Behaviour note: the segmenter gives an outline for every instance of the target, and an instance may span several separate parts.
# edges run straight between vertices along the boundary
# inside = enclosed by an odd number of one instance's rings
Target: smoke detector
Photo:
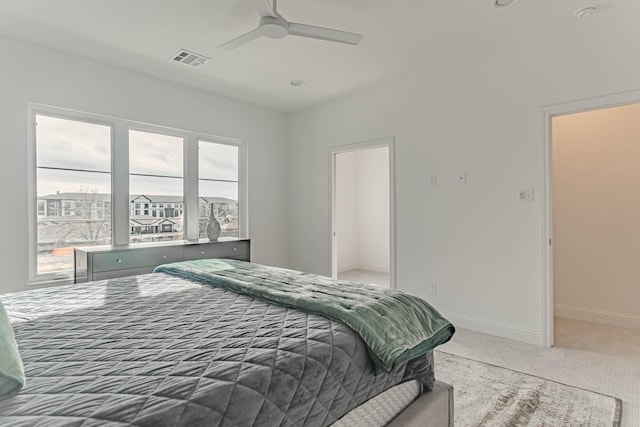
[[[172,55],[171,59],[178,62],[197,68],[203,65],[208,62],[210,58],[188,51],[184,49],[180,49],[176,54]]]
[[[494,0],[493,6],[497,8],[502,8],[510,6],[516,3],[519,0]]]
[[[597,7],[595,6],[589,6],[578,9],[574,13],[575,17],[580,20],[585,19],[593,15],[597,11]]]

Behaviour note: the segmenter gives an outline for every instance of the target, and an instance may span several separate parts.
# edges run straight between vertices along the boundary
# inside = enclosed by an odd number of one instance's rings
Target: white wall
[[[338,256],[338,272],[354,269],[363,269],[389,273],[390,268],[389,257],[389,152],[387,147],[340,153],[336,155],[336,220]]]
[[[626,106],[556,117],[553,120],[553,206],[554,254],[554,287],[556,314],[640,328],[640,233],[640,103]]]
[[[27,198],[27,102],[33,102],[211,134],[243,139],[248,142],[249,206],[249,222],[253,261],[284,266],[288,265],[287,210],[287,116],[282,113],[229,99],[112,66],[6,38],[0,37],[0,144],[3,150],[0,159],[0,192],[3,198],[3,208],[0,215],[2,227],[2,244],[0,248],[0,293],[23,290],[27,282]]]
[[[389,154],[387,146],[374,149],[363,150],[357,151],[357,166],[358,192],[357,196],[358,212],[358,263],[360,268],[388,273],[390,269],[389,253],[389,236],[390,232],[389,223]]]
[[[496,79],[488,79],[470,67],[451,68],[449,63],[429,63],[366,89],[315,108],[294,114],[290,117],[289,166],[290,214],[290,260],[293,268],[330,275],[328,183],[329,173],[326,158],[329,147],[391,136],[395,137],[397,281],[398,288],[429,300],[459,326],[531,342],[539,343],[541,334],[542,244],[542,209],[540,203],[517,203],[517,190],[521,187],[541,188],[543,180],[542,161],[543,151],[541,113],[535,104],[510,95]],[[456,173],[467,171],[467,185],[456,184]],[[438,185],[430,188],[428,176],[438,173]],[[428,285],[438,283],[438,295],[428,295]]]
[[[358,192],[357,171],[357,152],[345,152],[336,155],[336,225],[337,271],[340,272],[350,270],[358,267],[358,200],[357,196]]]

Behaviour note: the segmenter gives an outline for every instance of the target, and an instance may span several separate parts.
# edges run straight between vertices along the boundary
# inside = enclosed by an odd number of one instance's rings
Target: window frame
[[[58,272],[37,274],[37,222],[38,216],[37,193],[37,165],[36,116],[40,115],[63,119],[108,126],[111,130],[111,198],[110,202],[111,216],[111,246],[134,245],[129,243],[130,236],[129,223],[130,214],[129,179],[129,130],[140,131],[174,136],[183,138],[183,172],[184,241],[199,241],[198,201],[199,196],[198,145],[199,141],[204,140],[208,142],[234,146],[238,148],[238,193],[239,215],[239,238],[246,238],[249,232],[248,213],[248,173],[247,164],[248,154],[247,145],[244,140],[135,121],[34,103],[28,103],[28,114],[27,143],[28,163],[27,172],[28,202],[27,211],[29,219],[28,236],[28,288],[68,284],[73,283],[73,274]]]

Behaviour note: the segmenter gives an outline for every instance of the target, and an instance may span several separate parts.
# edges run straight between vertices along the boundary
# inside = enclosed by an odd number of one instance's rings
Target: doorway
[[[640,228],[637,221],[640,216],[640,194],[638,190],[640,153],[640,104],[636,103],[550,115],[548,166],[549,175],[549,224],[553,231],[553,249],[550,253],[550,278],[552,303],[549,308],[553,325],[550,331],[554,346],[621,355],[632,355],[640,359],[640,310],[636,302],[640,297],[640,265],[637,261],[640,254]]]
[[[394,156],[394,142],[391,137],[367,142],[330,148],[331,198],[331,269],[333,278],[388,287],[395,287],[395,233],[393,172]]]

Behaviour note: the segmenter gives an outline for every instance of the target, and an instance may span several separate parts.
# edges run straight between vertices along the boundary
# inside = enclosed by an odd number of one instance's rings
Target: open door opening
[[[552,177],[551,219],[553,231],[552,270],[554,343],[556,347],[571,348],[619,356],[640,357],[640,309],[637,302],[640,298],[638,256],[640,252],[640,228],[637,223],[640,212],[640,198],[637,187],[639,181],[640,141],[640,103],[552,116],[550,170]]]
[[[389,287],[395,287],[394,273],[393,244],[394,239],[393,200],[393,140],[385,140],[340,147],[331,151],[332,201],[331,245],[332,274],[334,278]]]

